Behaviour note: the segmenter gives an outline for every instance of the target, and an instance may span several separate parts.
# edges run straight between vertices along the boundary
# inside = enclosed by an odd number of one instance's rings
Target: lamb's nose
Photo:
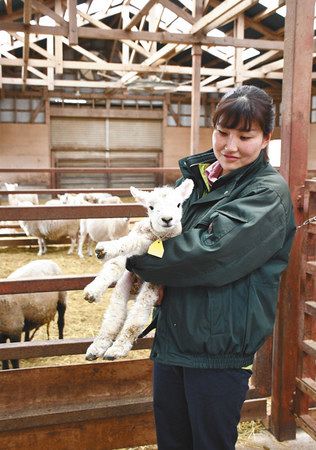
[[[170,225],[168,224],[172,221],[172,217],[163,217],[162,220],[166,225]]]

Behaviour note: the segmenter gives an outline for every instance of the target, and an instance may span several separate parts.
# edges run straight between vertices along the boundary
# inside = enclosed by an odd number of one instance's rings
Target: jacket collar
[[[217,160],[212,149],[208,150],[208,151],[195,155],[190,156],[183,158],[179,162],[179,166],[182,173],[185,178],[192,178],[196,183],[200,184],[202,179],[199,170],[198,165],[201,163],[205,163],[209,162],[211,164]],[[257,159],[250,164],[234,170],[228,174],[221,177],[214,183],[213,188],[225,184],[235,184],[245,177],[249,176],[251,174],[256,172],[262,168],[266,167],[268,164],[264,157],[264,153],[262,150],[257,158]]]

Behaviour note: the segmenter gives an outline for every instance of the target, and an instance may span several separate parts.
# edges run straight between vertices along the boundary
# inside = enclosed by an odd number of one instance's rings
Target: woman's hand
[[[159,286],[158,291],[158,298],[155,304],[155,306],[160,306],[162,303],[164,295],[164,286]]]

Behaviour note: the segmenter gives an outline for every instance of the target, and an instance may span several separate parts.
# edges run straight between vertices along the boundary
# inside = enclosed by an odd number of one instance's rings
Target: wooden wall
[[[43,124],[0,124],[0,166],[11,168],[21,167],[25,168],[30,167],[50,167],[50,134],[49,125]],[[166,127],[163,131],[163,165],[167,167],[175,167],[180,158],[190,154],[190,127]],[[0,175],[2,181],[15,181],[28,186],[33,185],[45,184],[45,180],[48,180],[48,176],[36,174],[6,174],[4,173]],[[312,124],[309,157],[309,170],[316,173],[316,124]],[[208,128],[200,128],[200,136],[199,151],[205,151],[211,147],[211,140],[212,130]],[[276,128],[273,138],[280,138],[280,129]]]
[[[33,168],[50,167],[50,146],[49,127],[45,124],[26,124],[20,123],[16,124],[6,123],[0,123],[0,166],[4,168]],[[23,184],[32,185],[45,184],[48,176],[44,174],[23,174],[15,173],[11,174],[3,173],[0,176],[2,181],[15,182]]]

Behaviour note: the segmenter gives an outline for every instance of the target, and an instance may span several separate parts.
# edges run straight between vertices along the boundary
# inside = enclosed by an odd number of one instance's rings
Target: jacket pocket
[[[260,347],[268,336],[272,333],[275,317],[278,292],[278,283],[272,284],[258,283],[251,284],[249,291],[249,303],[248,307],[246,328],[244,336],[243,351],[246,354],[251,354],[256,352]]]
[[[242,213],[228,211],[218,210],[213,213],[207,217],[204,217],[198,225],[199,227],[208,228],[209,233],[213,235],[214,239],[219,240],[224,236],[232,231],[235,227],[239,226],[248,222],[249,218],[245,217]]]
[[[248,290],[244,280],[241,282],[237,282],[233,284],[224,286],[215,290],[209,291],[210,317],[210,337],[207,343],[209,353],[217,355],[227,353],[233,353],[238,354],[242,353],[242,349],[245,337],[247,325],[248,297]]]

